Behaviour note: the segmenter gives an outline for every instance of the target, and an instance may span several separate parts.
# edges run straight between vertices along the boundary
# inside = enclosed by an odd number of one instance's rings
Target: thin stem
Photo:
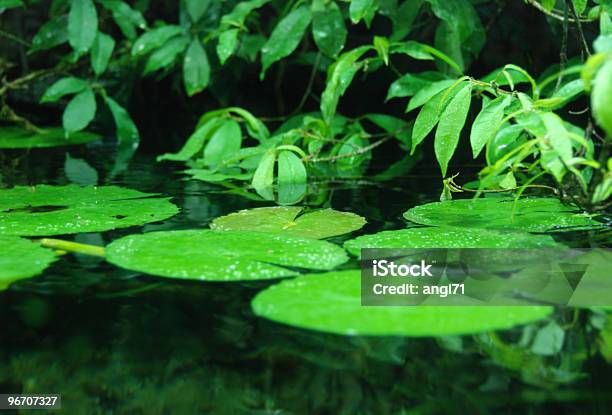
[[[528,3],[540,11],[549,16],[557,20],[562,21],[566,20],[566,17],[563,16],[554,11],[549,11],[544,8],[538,1],[534,0],[527,0]],[[592,19],[578,19],[582,22],[590,22],[595,21]],[[572,22],[576,22],[576,20],[572,18],[567,17],[567,21]]]
[[[56,250],[87,255],[101,257],[105,257],[105,252],[104,248],[99,246],[91,245],[56,239],[44,238],[39,240],[40,245],[44,247]]]
[[[316,72],[317,72],[321,57],[321,52],[319,51],[316,56],[315,62],[311,71],[309,79],[306,90],[303,95],[298,105],[292,113],[293,114],[299,113],[302,109],[311,93],[312,89],[316,76]]]

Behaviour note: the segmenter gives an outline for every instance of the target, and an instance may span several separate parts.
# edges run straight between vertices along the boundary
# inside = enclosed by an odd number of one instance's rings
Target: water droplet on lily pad
[[[441,227],[420,227],[397,230],[385,231],[375,234],[361,236],[345,242],[345,247],[352,255],[360,256],[360,250],[364,248],[393,249],[434,248],[548,248],[562,247],[547,235],[535,235],[524,232],[520,232],[475,228]]]
[[[75,185],[59,186],[40,185],[31,187],[16,187],[0,191],[0,234],[11,235],[43,236],[89,232],[99,232],[117,228],[123,228],[163,220],[177,214],[179,210],[168,198],[156,197],[159,195],[144,193],[130,189],[113,186],[83,186]]]
[[[0,290],[6,289],[11,283],[21,279],[29,278],[39,274],[53,262],[57,259],[56,255],[50,250],[46,249],[35,243],[29,240],[17,237],[0,235]]]
[[[397,336],[422,337],[471,334],[506,329],[544,319],[553,311],[552,307],[544,306],[417,306],[395,307],[371,307],[361,306],[361,286],[360,271],[355,270],[306,275],[283,281],[260,292],[252,302],[252,308],[256,315],[281,323],[301,328],[337,334],[346,335]]]
[[[431,203],[415,207],[404,213],[406,219],[419,224],[435,226],[451,226],[471,228],[486,228],[516,230],[531,232],[549,232],[570,231],[602,228],[604,225],[585,213],[581,212],[578,208],[562,204],[558,199],[550,198],[526,198],[520,199],[515,203],[515,199],[480,198],[482,199],[465,199]]]
[[[301,207],[266,207],[239,211],[216,219],[210,225],[211,229],[220,230],[252,230],[300,236],[317,239],[321,239],[344,234],[360,229],[366,222],[364,218],[353,213],[339,211],[331,209],[324,209],[312,211],[306,211]]]
[[[316,270],[329,270],[349,260],[346,253],[342,248],[328,242],[293,236],[262,232],[242,231],[183,230],[179,231],[155,232],[138,235],[131,235],[113,242],[106,249],[106,257],[109,262],[124,268],[157,276],[184,279],[210,281],[238,281],[271,279],[298,275],[298,271],[286,267]]]
[[[90,142],[99,139],[99,135],[84,131],[71,133],[68,139],[64,129],[55,127],[45,128],[38,132],[34,132],[18,127],[4,127],[0,129],[0,148],[8,149],[29,148],[40,148],[55,147],[79,144]]]

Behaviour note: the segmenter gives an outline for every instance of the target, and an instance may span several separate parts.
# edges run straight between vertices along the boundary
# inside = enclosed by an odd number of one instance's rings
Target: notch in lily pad
[[[32,241],[14,236],[10,236],[0,235],[0,291],[4,290],[11,284],[16,281],[32,277],[41,273],[51,264],[57,259],[56,255],[50,250],[44,248]]]
[[[309,211],[301,207],[265,207],[238,211],[216,219],[210,224],[211,229],[220,230],[248,230],[278,233],[317,239],[321,239],[353,232],[363,227],[366,222],[364,218],[354,213],[337,211],[332,209],[325,209]]]
[[[289,280],[283,281],[260,292],[252,301],[252,309],[256,315],[280,323],[300,328],[343,335],[428,337],[437,336],[465,335],[507,329],[547,318],[554,309],[548,306],[510,306],[506,307],[486,306],[417,306],[395,307],[366,307],[361,305],[361,287],[360,270],[349,270],[317,274],[305,275]]]
[[[213,281],[238,281],[263,280],[288,277],[299,275],[297,269],[320,270],[330,270],[349,260],[346,252],[340,247],[329,242],[293,236],[262,232],[243,231],[182,230],[180,231],[154,232],[124,237],[108,245],[106,249],[106,257],[107,261],[120,267],[156,276],[190,280]]]
[[[44,236],[90,232],[99,232],[164,220],[179,213],[178,207],[170,202],[170,198],[160,197],[156,194],[145,193],[130,189],[114,186],[83,186],[75,185],[59,186],[40,185],[31,187],[16,187],[0,191],[0,235]]]
[[[593,215],[586,214],[575,207],[561,203],[558,199],[550,198],[528,198],[516,199],[481,198],[479,199],[464,199],[431,203],[415,207],[404,213],[404,217],[408,220],[422,225],[439,226],[450,226],[468,228],[486,228],[524,231],[538,233],[601,229],[605,226],[594,219]]]

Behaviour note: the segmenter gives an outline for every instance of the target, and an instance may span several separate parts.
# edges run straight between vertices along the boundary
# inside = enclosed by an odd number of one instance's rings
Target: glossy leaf
[[[351,0],[349,8],[349,13],[352,24],[357,24],[363,19],[368,27],[369,27],[378,7],[378,0]]]
[[[297,272],[287,267],[321,270],[329,270],[347,261],[346,253],[339,247],[328,242],[264,232],[237,231],[185,230],[183,231],[155,232],[128,236],[113,242],[106,249],[106,257],[109,262],[127,269],[163,277],[205,281],[240,281],[273,279],[294,276]]]
[[[504,116],[505,109],[512,101],[512,96],[500,96],[485,105],[474,121],[471,131],[470,140],[474,159],[478,156],[486,144],[490,142],[494,138],[498,131]]]
[[[593,89],[591,96],[591,103],[595,119],[608,135],[608,138],[612,138],[612,59],[609,59],[600,69],[595,77]]]
[[[260,192],[265,190],[271,188],[274,182],[274,169],[276,158],[276,149],[270,149],[263,155],[255,172],[251,183],[254,189]]]
[[[306,30],[310,23],[312,17],[310,8],[304,5],[294,10],[282,19],[273,30],[269,38],[262,48],[261,52],[262,60],[262,69],[261,76],[263,76],[268,68],[275,62],[290,55],[296,49],[303,37]]]
[[[388,231],[384,231],[371,235],[365,235],[345,242],[344,247],[353,255],[360,257],[361,249],[369,248],[384,249],[442,248],[552,248],[560,246],[548,235],[533,235],[525,232],[521,232],[475,228],[464,228],[444,226],[437,227],[422,227]]]
[[[347,34],[347,30],[344,22],[344,18],[337,4],[333,1],[327,3],[323,0],[314,0],[312,6],[312,33],[315,43],[321,52],[330,57],[336,57],[343,48],[346,42]]]
[[[94,93],[92,89],[88,87],[83,91],[76,95],[74,97],[68,104],[63,114],[63,126],[68,135],[86,128],[93,119],[96,113],[96,101]]]
[[[182,28],[179,26],[169,25],[165,25],[158,28],[146,32],[139,37],[134,44],[131,50],[132,56],[142,56],[160,47],[172,38],[182,33]]]
[[[127,111],[113,99],[109,97],[105,97],[105,101],[110,109],[116,127],[116,131],[120,144],[128,144],[135,148],[140,138],[138,130],[132,119]]]
[[[178,213],[178,208],[170,202],[168,198],[160,198],[156,195],[114,186],[92,186],[84,187],[76,185],[58,186],[39,185],[35,186],[16,187],[0,191],[0,234],[7,235],[43,236],[91,232],[99,232],[117,228],[123,228],[166,219]]]
[[[603,224],[595,220],[589,215],[572,206],[563,205],[559,200],[551,198],[524,198],[517,201],[513,199],[483,198],[485,199],[465,199],[442,202],[431,203],[415,207],[404,213],[404,217],[408,220],[419,224],[435,226],[452,226],[466,228],[482,228],[516,230],[539,233],[544,232],[554,232],[601,228]]]
[[[211,229],[220,230],[247,230],[277,233],[320,239],[340,235],[358,230],[366,223],[364,218],[353,213],[327,209],[316,210],[310,211],[302,207],[265,207],[239,211],[216,219],[210,225]]]
[[[64,15],[58,16],[48,21],[43,25],[40,28],[32,40],[32,46],[31,51],[36,52],[49,49],[61,45],[68,41],[68,20],[67,16]]]
[[[219,37],[219,38],[216,50],[219,60],[222,66],[226,62],[229,57],[233,55],[238,45],[238,39],[239,29],[229,29],[223,32]]]
[[[70,44],[75,51],[79,53],[84,53],[90,50],[95,41],[98,29],[98,18],[96,9],[92,0],[71,0],[68,24],[68,39]]]
[[[212,135],[204,150],[203,160],[205,165],[213,167],[232,157],[240,149],[242,141],[242,135],[240,125],[235,120],[226,120],[216,130]]]
[[[43,128],[38,132],[32,132],[19,127],[2,127],[0,130],[0,148],[6,149],[27,148],[40,148],[57,147],[70,145],[81,144],[97,140],[101,138],[99,135],[88,132],[76,132],[71,134],[67,139],[65,129],[54,127]]]
[[[456,83],[456,80],[448,79],[438,81],[426,86],[415,93],[412,99],[410,100],[406,110],[408,112],[423,105],[427,103],[435,96],[442,91],[448,88]]]
[[[91,65],[96,75],[99,76],[106,71],[109,62],[113,53],[115,46],[115,42],[113,38],[99,31],[91,51]]]
[[[285,150],[280,150],[278,156],[278,185],[282,186],[290,184],[299,184],[307,182],[307,174],[306,169],[301,159],[296,154],[291,151]]]
[[[442,176],[446,176],[448,164],[454,153],[457,147],[462,129],[465,123],[470,106],[472,87],[471,83],[468,83],[452,98],[443,113],[441,114],[439,124],[436,131],[434,145],[435,154],[441,168]]]
[[[80,93],[88,87],[87,81],[73,77],[66,77],[57,81],[48,88],[47,89],[40,100],[41,103],[55,102],[67,95]]]
[[[43,248],[38,244],[29,240],[11,236],[0,235],[0,262],[0,291],[7,289],[12,282],[32,277],[41,273],[51,264],[57,259],[56,255],[50,250]]]
[[[186,161],[193,157],[203,150],[205,144],[210,138],[221,124],[221,120],[217,118],[212,118],[197,128],[195,132],[189,137],[184,145],[178,153],[167,153],[157,157],[157,161],[169,160],[172,161]]]
[[[174,63],[178,55],[182,53],[190,42],[188,38],[182,36],[178,37],[175,37],[171,39],[149,56],[144,69],[144,74],[146,75],[161,69],[165,69]]]
[[[260,292],[252,301],[252,309],[256,315],[276,322],[301,328],[349,336],[401,336],[418,337],[464,335],[490,331],[508,329],[518,325],[531,323],[545,318],[552,313],[553,307],[525,306],[506,307],[486,306],[416,306],[394,307],[366,307],[361,305],[361,285],[360,270],[349,270],[300,276],[294,279],[283,281]]]
[[[210,80],[210,66],[206,52],[198,39],[193,39],[185,55],[183,65],[183,76],[185,88],[188,96],[192,96],[200,92],[206,88]]]
[[[209,7],[212,0],[185,0],[185,4],[190,17],[193,22],[198,22],[204,14]]]
[[[137,35],[136,28],[145,29],[147,25],[142,13],[138,10],[133,8],[125,2],[120,0],[100,0],[101,4],[112,13],[113,19],[125,37],[131,40],[135,39]]]
[[[436,72],[425,72],[421,73],[408,73],[399,78],[390,85],[386,99],[387,101],[393,98],[400,97],[406,97],[414,95],[427,86],[431,85],[434,81],[444,80],[444,75]]]
[[[459,89],[456,85],[452,90],[446,89],[439,92],[422,107],[415,121],[412,131],[411,146],[412,144],[411,154],[414,154],[416,148],[435,127],[438,123],[442,114],[445,110],[449,102],[455,95]]]

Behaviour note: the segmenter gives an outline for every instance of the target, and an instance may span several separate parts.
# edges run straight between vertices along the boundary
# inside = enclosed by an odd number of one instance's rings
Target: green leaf
[[[317,239],[327,238],[352,232],[361,228],[366,222],[364,218],[353,213],[339,211],[331,209],[323,209],[310,211],[302,207],[265,207],[238,211],[216,219],[210,224],[211,229],[224,231],[231,230],[246,230],[277,233]]]
[[[120,267],[162,277],[206,281],[236,281],[263,280],[295,276],[297,272],[286,267],[294,267],[319,270],[329,270],[347,261],[347,256],[343,249],[328,242],[272,233],[244,231],[184,230],[180,231],[156,232],[128,236],[113,242],[106,249],[106,259],[111,263]]]
[[[321,112],[326,123],[330,124],[336,112],[339,99],[344,93],[350,84],[357,71],[361,68],[363,64],[357,62],[367,51],[371,50],[371,46],[362,46],[347,52],[343,53],[333,65],[329,68],[326,82],[326,86],[321,99]]]
[[[0,257],[0,291],[7,289],[9,285],[16,281],[32,277],[41,273],[58,258],[51,250],[43,248],[37,243],[21,238],[10,236],[0,235],[0,251],[2,254]]]
[[[97,77],[106,71],[114,49],[115,47],[115,42],[113,38],[101,32],[98,32],[97,36],[92,48],[91,55],[91,65]]]
[[[127,145],[131,147],[135,150],[137,147],[140,139],[139,132],[128,112],[120,105],[116,101],[109,97],[105,97],[105,101],[111,112],[116,128],[117,137],[118,137],[120,145]]]
[[[66,133],[65,129],[52,127],[44,128],[39,132],[34,132],[18,127],[0,127],[0,148],[8,149],[23,148],[40,148],[57,147],[70,145],[81,144],[97,140],[101,138],[99,135],[87,132],[78,132],[70,134],[69,139],[66,139]]]
[[[450,79],[444,79],[427,85],[414,94],[413,98],[409,102],[406,111],[407,112],[411,111],[427,103],[436,95],[440,92],[448,88],[456,83],[456,80]]]
[[[451,226],[465,228],[481,228],[515,230],[540,233],[547,232],[557,232],[600,228],[604,225],[596,221],[590,216],[580,211],[576,207],[564,205],[557,199],[549,198],[525,198],[517,200],[509,199],[485,198],[483,199],[465,199],[425,204],[411,209],[403,214],[406,219],[419,224],[434,226]]]
[[[251,183],[254,189],[259,192],[265,191],[267,189],[271,188],[274,182],[274,167],[276,159],[276,151],[273,147],[263,155],[255,172]]]
[[[210,138],[223,121],[216,117],[209,120],[197,128],[195,132],[190,136],[185,144],[178,153],[167,153],[157,157],[157,161],[162,161],[166,160],[175,161],[186,161],[195,156],[203,150],[204,145]]]
[[[385,65],[389,65],[389,42],[387,38],[378,36],[374,36],[373,44],[376,51],[379,57],[384,63]]]
[[[74,97],[68,104],[63,114],[63,126],[68,135],[86,128],[93,119],[96,113],[96,101],[94,93],[91,88],[87,87],[85,90],[74,96]]]
[[[358,24],[362,19],[365,21],[367,27],[369,27],[374,16],[377,10],[379,5],[377,0],[351,0],[349,8],[349,13],[352,24]]]
[[[99,232],[164,220],[178,213],[178,208],[170,202],[170,198],[160,198],[156,195],[114,186],[92,186],[84,187],[76,185],[58,186],[38,185],[18,187],[0,191],[0,234],[7,235],[43,236],[91,232]]]
[[[143,34],[137,39],[132,48],[131,51],[132,56],[143,56],[165,44],[170,39],[181,34],[183,29],[179,26],[169,25],[165,25],[147,32]]]
[[[531,346],[531,351],[537,355],[548,356],[552,356],[562,351],[565,336],[565,332],[556,322],[551,322],[539,330],[536,335]]]
[[[440,117],[439,124],[436,131],[434,145],[435,154],[441,168],[442,176],[446,176],[448,164],[456,149],[459,141],[460,135],[465,123],[470,106],[472,87],[471,83],[468,83],[451,99],[448,105]]]
[[[495,136],[499,130],[503,119],[505,110],[512,100],[512,96],[500,96],[484,105],[482,110],[475,119],[471,129],[470,140],[473,156],[475,159],[480,153],[486,144],[490,142]]]
[[[188,38],[183,36],[179,36],[171,39],[153,53],[151,54],[146,63],[144,70],[144,76],[158,70],[166,68],[172,65],[176,59],[178,55],[182,53],[190,42]]]
[[[393,98],[413,96],[419,91],[437,81],[444,79],[444,75],[437,72],[424,72],[420,73],[408,73],[399,78],[390,85],[387,95],[386,100],[387,101]]]
[[[68,39],[71,46],[76,52],[81,54],[90,50],[96,38],[98,27],[98,18],[95,6],[92,0],[71,0],[68,24]]]
[[[239,28],[243,28],[246,19],[251,12],[265,5],[272,0],[251,0],[249,1],[242,1],[237,4],[231,12],[223,16],[221,20],[221,24],[227,26],[234,26]]]
[[[545,10],[550,12],[551,11],[553,10],[555,5],[556,5],[557,0],[542,0],[541,3]]]
[[[595,78],[591,98],[591,103],[595,119],[607,134],[608,138],[612,138],[612,59],[609,59],[599,70]]]
[[[60,45],[68,41],[68,29],[67,31],[68,20],[67,16],[63,15],[54,18],[46,22],[38,31],[32,40],[32,46],[31,51],[36,52],[49,49]]]
[[[232,56],[236,49],[238,45],[238,39],[239,29],[234,28],[222,32],[219,38],[216,50],[219,60],[222,66],[226,62],[228,58]]]
[[[240,127],[237,121],[231,120],[226,120],[216,130],[210,139],[204,150],[204,155],[203,157],[205,165],[211,167],[219,165],[225,160],[230,158],[240,150],[242,139],[242,135]]]
[[[445,248],[451,249],[460,248],[489,248],[493,249],[510,248],[554,248],[560,246],[548,235],[534,235],[524,232],[520,232],[474,228],[464,228],[441,226],[439,227],[423,227],[379,232],[375,234],[362,236],[346,241],[344,246],[349,252],[357,257],[361,256],[361,250],[366,248],[379,249]]]
[[[541,153],[541,161],[545,169],[552,172],[559,181],[561,181],[563,174],[566,170],[566,166],[572,157],[572,142],[569,133],[565,127],[562,119],[554,113],[541,113],[540,117],[546,129],[547,133],[544,139],[545,141],[540,145]]]
[[[347,34],[347,30],[344,22],[344,18],[337,4],[333,1],[327,3],[323,0],[315,0],[312,4],[312,33],[315,43],[320,51],[324,54],[330,57],[336,57],[343,48],[346,42]]]
[[[113,19],[125,37],[131,40],[135,39],[137,35],[136,28],[145,29],[147,25],[142,13],[138,10],[134,9],[125,2],[118,0],[100,0],[101,4],[106,8],[112,12]]]
[[[582,15],[586,9],[588,1],[589,0],[572,0],[573,7],[575,8],[576,12],[578,15]]]
[[[401,336],[418,337],[464,335],[490,331],[508,329],[518,325],[531,323],[545,318],[552,313],[553,307],[525,306],[504,307],[488,306],[418,306],[396,307],[365,307],[361,305],[361,285],[360,270],[348,270],[301,276],[297,278],[283,281],[260,292],[252,301],[252,309],[257,316],[300,328],[350,336]]]
[[[79,78],[71,77],[66,77],[57,81],[48,88],[40,99],[40,103],[56,102],[57,101],[66,95],[79,93],[88,88],[88,82]]]
[[[197,39],[193,39],[185,55],[183,65],[183,76],[185,88],[188,96],[192,96],[200,92],[206,88],[210,80],[210,66],[207,55],[199,40]]]
[[[0,9],[9,9],[19,7],[23,7],[24,3],[20,0],[0,0]]]
[[[194,22],[198,22],[204,14],[209,7],[211,0],[185,0],[185,4],[189,15],[193,23]]]
[[[261,52],[262,60],[262,68],[261,77],[262,79],[267,69],[275,62],[290,55],[298,46],[312,18],[310,8],[304,5],[294,10],[282,19],[274,29],[269,38],[262,48]]]
[[[278,154],[278,185],[280,186],[290,184],[301,184],[307,182],[307,174],[306,169],[301,159],[291,151],[287,150],[281,150]]]

